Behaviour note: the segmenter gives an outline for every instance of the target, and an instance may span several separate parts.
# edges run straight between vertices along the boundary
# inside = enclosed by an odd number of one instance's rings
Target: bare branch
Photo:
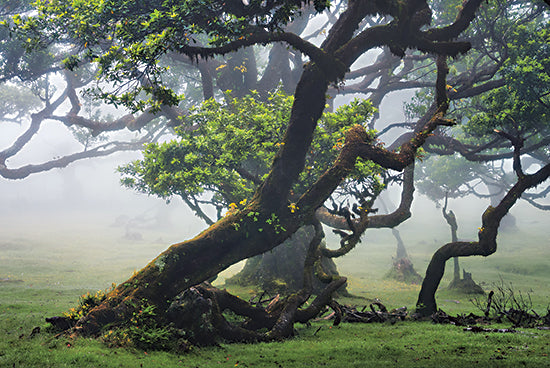
[[[32,174],[40,172],[48,171],[52,169],[65,167],[74,162],[84,159],[95,157],[101,157],[110,155],[117,152],[126,151],[134,151],[142,148],[145,141],[132,142],[113,142],[88,150],[61,157],[41,164],[34,164],[26,165],[16,169],[10,169],[4,164],[0,164],[0,175],[5,178],[10,179],[22,179]]]

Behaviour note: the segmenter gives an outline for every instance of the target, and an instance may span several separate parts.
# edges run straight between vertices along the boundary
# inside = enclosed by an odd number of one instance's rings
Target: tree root
[[[388,311],[386,307],[380,302],[374,302],[367,306],[363,307],[360,312],[357,307],[346,305],[341,305],[334,301],[333,301],[330,307],[335,311],[328,316],[320,319],[334,319],[334,325],[338,325],[340,322],[355,323],[380,323],[387,322],[394,323],[399,320],[402,321],[409,318],[406,307],[404,307]],[[371,310],[366,310],[368,306]],[[377,311],[375,307],[379,309]]]
[[[143,329],[152,328],[157,330],[164,329],[172,334],[174,339],[182,339],[190,344],[203,346],[216,345],[222,342],[254,342],[280,340],[291,337],[295,334],[294,323],[306,323],[316,317],[327,305],[337,309],[336,304],[332,299],[332,294],[348,281],[343,277],[332,281],[307,307],[301,308],[311,296],[304,290],[283,298],[279,296],[266,300],[270,303],[265,307],[259,302],[248,302],[223,290],[217,288],[205,282],[190,288],[181,293],[174,299],[165,312],[161,313],[152,312],[156,307],[150,309],[151,313],[147,320],[136,318],[149,306],[141,305],[131,314],[125,313],[134,317],[125,317],[117,315],[120,308],[127,309],[131,303],[123,303],[110,307],[103,303],[92,312],[77,322],[66,317],[51,317],[46,320],[57,330],[65,330],[65,334],[73,335],[100,336],[106,329],[127,328]],[[88,319],[90,315],[95,317],[102,316],[101,321]],[[83,325],[83,320],[90,321]],[[99,314],[97,308],[102,309]]]

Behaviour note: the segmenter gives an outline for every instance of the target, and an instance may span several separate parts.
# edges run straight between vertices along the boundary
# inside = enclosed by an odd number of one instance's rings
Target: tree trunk
[[[266,217],[248,216],[248,213],[258,213],[250,209],[225,217],[193,239],[173,245],[125,282],[117,286],[108,296],[108,302],[101,305],[80,320],[77,325],[83,334],[96,334],[103,325],[125,319],[132,312],[136,302],[145,301],[164,311],[175,296],[184,290],[214,276],[234,263],[272,249],[276,245],[282,243],[287,236],[297,230],[299,221],[281,221],[280,224],[287,230],[283,232],[265,224]]]
[[[473,280],[471,273],[467,273],[464,269],[464,275],[462,279],[460,277],[460,272],[459,257],[453,257],[454,265],[453,279],[447,289],[454,289],[469,294],[484,294],[484,290]],[[455,214],[452,210],[447,211],[448,197],[446,193],[444,205],[442,209],[442,213],[450,228],[451,232],[451,242],[454,243],[458,242],[457,229],[458,231],[458,225]]]
[[[453,281],[461,279],[460,278],[460,268],[459,261],[458,257],[454,257],[453,260],[454,269],[453,276]]]
[[[447,260],[453,257],[481,255],[482,256],[488,256],[496,252],[497,246],[496,238],[498,233],[498,228],[502,219],[526,190],[536,186],[545,180],[550,176],[550,163],[540,169],[535,173],[530,175],[526,175],[518,169],[518,181],[508,192],[499,203],[496,207],[490,206],[485,210],[482,216],[482,225],[479,229],[477,242],[453,242],[445,245],[435,252],[428,266],[424,280],[418,297],[416,313],[420,316],[429,316],[437,311],[437,304],[435,298],[435,294],[439,285],[445,269],[445,264]],[[517,149],[516,157],[514,157],[515,162],[519,162],[519,149]]]
[[[396,259],[407,258],[409,258],[408,254],[405,247],[404,243],[400,235],[400,233],[398,229],[392,228],[392,233],[395,238],[397,242],[396,255]]]
[[[304,70],[303,76],[297,88],[291,116],[281,149],[273,161],[271,172],[245,208],[235,213],[230,213],[194,238],[184,242],[173,245],[125,282],[119,285],[109,294],[106,302],[92,310],[78,322],[76,329],[79,333],[87,335],[100,333],[101,326],[127,319],[142,301],[156,306],[159,311],[165,311],[172,299],[185,289],[210,279],[226,268],[240,261],[268,251],[280,244],[311,219],[318,204],[308,198],[300,203],[299,211],[291,211],[288,207],[288,197],[293,184],[303,169],[314,131],[325,105],[325,95],[328,85],[327,79],[313,63]],[[319,192],[330,194],[341,180],[341,177],[319,183]],[[352,160],[342,167],[338,166],[335,171],[337,175],[342,175],[350,170],[346,167],[355,163],[355,155]],[[278,223],[268,223],[274,215]]]
[[[393,258],[392,267],[385,277],[391,279],[406,283],[415,284],[419,284],[422,282],[422,278],[414,268],[414,266],[408,255],[405,245],[398,229],[392,226],[392,234],[396,240],[397,245],[395,258]],[[415,181],[413,177],[414,171],[414,164],[406,170],[404,177],[404,194],[409,186],[410,193],[407,194],[412,198],[412,194],[414,190],[414,186],[411,184]],[[390,212],[385,200],[381,200],[380,202],[385,214]],[[387,201],[392,202],[388,197]]]
[[[447,206],[447,196],[445,199],[445,204],[442,211],[444,217],[448,224],[450,228],[451,234],[451,242],[458,242],[457,232],[458,228],[458,224],[456,220],[456,217],[453,211],[451,210],[447,212],[446,210]],[[454,268],[453,277],[453,282],[459,282],[460,278],[460,271],[459,258],[454,256],[453,261]]]
[[[422,278],[414,268],[413,264],[409,257],[399,231],[392,227],[392,232],[397,242],[396,256],[393,260],[391,270],[386,274],[386,278],[410,284],[419,284],[422,282]]]
[[[226,284],[236,284],[244,286],[254,286],[272,295],[277,294],[289,294],[299,291],[303,286],[303,266],[307,255],[308,245],[314,235],[313,227],[309,226],[300,229],[290,238],[270,251],[247,260],[243,269],[238,273],[226,281]],[[333,276],[339,276],[336,265],[332,259],[323,257],[321,261],[324,273]],[[318,294],[322,292],[327,285],[317,278],[313,278],[313,293]],[[346,290],[344,285],[339,291],[345,294]]]
[[[446,77],[448,70],[444,58],[438,58],[436,86],[437,108],[429,121],[418,126],[414,137],[402,146],[399,152],[389,151],[370,142],[364,127],[355,124],[346,134],[345,142],[335,163],[290,208],[289,201],[291,191],[303,170],[317,124],[325,107],[328,84],[342,79],[347,69],[367,50],[391,42],[401,29],[388,26],[375,27],[353,38],[359,25],[370,9],[364,2],[349,2],[349,6],[340,16],[323,44],[321,56],[329,56],[307,64],[296,89],[293,107],[284,138],[274,159],[269,173],[244,209],[228,214],[193,239],[173,245],[128,280],[118,286],[106,296],[106,300],[78,321],[74,331],[81,334],[98,334],[105,325],[112,325],[129,319],[143,303],[156,307],[163,315],[174,298],[181,292],[214,276],[234,263],[268,251],[280,244],[305,224],[315,224],[316,235],[310,244],[304,268],[310,270],[319,264],[321,253],[339,253],[320,249],[319,226],[315,219],[315,212],[336,189],[352,170],[358,157],[395,170],[402,170],[414,161],[418,149],[438,126],[452,124],[443,118],[448,106],[445,94]],[[267,334],[268,339],[290,336],[295,321],[307,321],[329,302],[332,292],[346,282],[345,278],[334,279],[310,306],[302,311],[297,310],[308,299],[311,288],[310,273],[304,272],[304,290],[290,296],[284,304],[276,322]],[[342,241],[344,250],[356,245],[371,219],[364,213],[358,227]],[[460,51],[465,52],[470,46],[465,43],[456,43],[441,52],[455,55]],[[410,215],[409,206],[393,216],[393,221]],[[454,38],[464,27],[458,26],[449,37]],[[275,215],[277,223],[272,223]]]
[[[496,183],[492,183],[489,181],[485,181],[490,197],[490,203],[492,206],[496,206],[502,198],[506,190],[510,185],[503,180],[503,182]],[[514,215],[509,212],[502,220],[500,226],[501,231],[512,231],[517,230],[516,219]]]

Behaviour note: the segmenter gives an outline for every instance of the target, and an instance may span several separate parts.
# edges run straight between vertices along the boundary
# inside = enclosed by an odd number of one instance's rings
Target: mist
[[[120,282],[134,271],[143,267],[171,244],[189,239],[205,228],[205,224],[194,216],[181,200],[175,197],[168,201],[122,188],[116,168],[120,165],[139,158],[141,153],[118,153],[108,157],[84,160],[64,168],[32,175],[22,180],[12,180],[0,179],[0,238],[0,278],[12,278],[24,281],[28,285],[42,286],[55,285],[62,287],[104,289],[114,282]],[[47,144],[35,146],[25,159],[40,163],[46,157],[64,154],[67,144],[54,130],[45,134],[49,138]],[[22,264],[12,265],[14,257],[29,269],[25,274],[13,274]],[[98,275],[93,283],[80,282],[85,273]],[[40,270],[49,264],[51,268],[47,270],[46,281],[40,275]],[[67,279],[63,272],[69,272],[76,277]],[[61,260],[67,267],[57,264]]]
[[[122,152],[107,157],[82,160],[63,168],[32,175],[22,180],[0,179],[0,233],[1,239],[0,278],[10,278],[24,281],[26,285],[55,286],[70,288],[105,288],[113,282],[118,283],[145,265],[172,244],[192,238],[207,227],[205,223],[194,215],[179,197],[173,197],[168,201],[132,191],[121,186],[116,167],[142,157],[140,152]],[[422,275],[432,253],[450,240],[449,229],[436,204],[417,192],[412,209],[412,217],[396,228],[401,232],[411,257]],[[348,255],[336,261],[341,273],[347,275],[369,267],[370,262],[383,262],[383,267],[390,268],[396,243],[390,230],[370,230],[364,233],[362,243]],[[47,123],[29,149],[9,162],[14,166],[32,162],[38,162],[68,153],[79,148],[66,128]],[[521,201],[510,211],[516,220],[516,227],[501,232],[498,253],[519,249],[522,245],[510,243],[507,239],[510,233],[519,232],[536,236],[544,234],[550,219],[550,213],[536,209]],[[460,240],[476,240],[482,213],[491,202],[472,196],[449,200],[449,208],[454,211],[458,219]],[[413,91],[392,94],[383,101],[377,127],[404,120],[403,103],[412,97]],[[395,185],[385,196],[389,212],[399,203],[400,187]],[[2,143],[6,144],[23,130],[23,126],[7,123],[11,128]],[[243,262],[222,273],[219,283],[242,267]],[[339,240],[327,230],[329,247],[336,247]],[[398,136],[397,132],[382,137],[387,145]],[[377,260],[370,257],[373,250],[382,251],[384,256]],[[13,274],[22,264],[30,270],[24,274]],[[467,266],[475,262],[486,262],[476,257],[464,261]],[[98,274],[93,283],[87,281],[86,273]],[[338,104],[348,103],[351,98],[338,99]],[[12,263],[13,256],[20,261],[16,268]],[[550,256],[550,250],[544,250],[542,256]],[[68,278],[61,273],[69,273],[75,277]],[[40,274],[46,266],[46,277]],[[63,259],[64,267],[56,263]]]

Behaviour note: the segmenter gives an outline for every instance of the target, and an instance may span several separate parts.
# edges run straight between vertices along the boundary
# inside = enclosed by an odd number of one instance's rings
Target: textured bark
[[[269,251],[289,237],[301,226],[312,223],[319,228],[314,219],[315,211],[320,207],[349,173],[358,157],[375,162],[387,168],[402,170],[413,163],[418,149],[438,126],[453,124],[443,118],[447,108],[446,100],[441,94],[445,89],[446,66],[443,59],[439,58],[436,94],[439,104],[433,116],[418,128],[411,140],[403,144],[399,153],[388,151],[370,142],[364,128],[356,125],[347,133],[345,143],[335,163],[296,203],[295,211],[288,208],[290,191],[303,169],[317,123],[325,107],[325,97],[329,84],[343,78],[347,68],[361,55],[370,48],[403,40],[403,29],[397,21],[387,26],[375,27],[354,35],[364,17],[385,2],[376,2],[376,6],[370,2],[356,1],[348,3],[348,9],[341,14],[320,49],[302,40],[298,36],[286,33],[277,33],[269,37],[259,34],[216,49],[190,48],[177,50],[195,58],[224,53],[259,42],[284,41],[298,48],[313,60],[306,65],[296,89],[291,115],[282,144],[273,161],[271,171],[244,209],[227,215],[191,240],[173,245],[128,280],[115,288],[103,303],[78,321],[75,331],[84,334],[96,334],[107,324],[119,322],[129,317],[138,305],[144,301],[157,307],[163,313],[177,294],[214,276],[236,262]],[[327,253],[312,241],[305,263],[304,289],[288,298],[283,305],[275,323],[266,336],[270,339],[288,337],[293,333],[292,323],[313,317],[318,309],[330,302],[331,294],[346,282],[345,278],[334,278],[312,305],[299,313],[299,308],[309,297],[311,268],[319,264],[321,255]],[[443,44],[437,40],[427,45],[420,29],[424,22],[411,23],[410,31],[419,32],[419,37],[408,39],[403,46],[425,49],[442,45],[441,54],[454,54],[465,51],[470,45],[451,42]],[[343,250],[350,249],[356,244],[372,219],[365,213],[351,233],[343,237],[341,244]],[[410,216],[408,201],[412,200],[412,184],[404,190],[404,207],[400,207],[391,218],[395,221]],[[399,14],[402,20],[417,14],[424,13],[425,9],[407,9]],[[275,213],[282,228],[266,226],[266,222]],[[450,39],[458,36],[450,31]]]
[[[299,309],[310,297],[313,287],[312,272],[315,264],[320,258],[319,246],[323,237],[322,228],[317,222],[314,227],[315,233],[308,246],[307,255],[302,267],[304,271],[303,286],[299,291],[283,299],[277,297],[265,307],[255,306],[222,290],[217,289],[206,283],[187,289],[175,298],[168,309],[167,317],[176,327],[185,331],[185,335],[190,337],[193,344],[206,345],[216,344],[221,341],[240,342],[248,342],[278,340],[292,336],[294,332],[293,326],[296,321],[304,323],[313,318],[327,305],[332,305],[332,294],[346,282],[345,278],[335,277],[313,301],[307,308]],[[247,318],[241,323],[237,324],[228,322],[222,313],[228,309],[237,315]],[[260,329],[267,329],[267,332],[259,332]]]

